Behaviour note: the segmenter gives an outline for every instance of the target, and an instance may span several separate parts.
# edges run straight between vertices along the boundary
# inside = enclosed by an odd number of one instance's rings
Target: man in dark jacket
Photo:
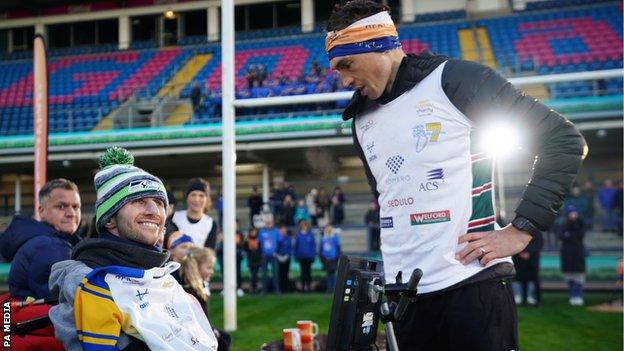
[[[74,182],[60,178],[49,181],[41,189],[38,195],[40,204],[38,210],[40,221],[18,215],[14,218],[4,234],[0,236],[0,248],[2,256],[8,261],[12,261],[8,280],[11,296],[15,298],[24,299],[28,297],[39,298],[50,297],[48,283],[51,267],[54,263],[70,258],[72,248],[80,239],[74,235],[79,225],[81,218],[81,203],[78,188]]]
[[[395,325],[399,348],[404,350],[518,350],[516,313],[509,279],[514,273],[510,257],[524,249],[534,236],[551,225],[580,166],[584,147],[582,136],[570,122],[534,99],[526,96],[490,68],[476,63],[450,59],[429,53],[405,55],[387,7],[371,0],[353,0],[334,10],[327,24],[326,48],[332,69],[338,71],[343,85],[357,90],[343,114],[345,120],[352,119],[352,135],[372,190],[380,205],[381,244],[386,283],[394,283],[398,272],[408,277],[416,267],[422,269],[423,275],[419,285],[419,299],[409,306],[402,320]],[[493,137],[485,134],[490,124],[513,125],[515,134],[526,134],[518,140],[530,140],[536,158],[532,177],[515,212],[516,216],[510,225],[496,231],[492,188],[492,152],[477,141]]]

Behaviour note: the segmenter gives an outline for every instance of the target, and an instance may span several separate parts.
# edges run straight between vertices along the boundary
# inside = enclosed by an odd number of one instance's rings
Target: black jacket
[[[389,93],[385,92],[379,99],[373,101],[356,92],[343,113],[343,120],[349,120],[378,105],[389,102],[411,89],[444,62],[448,60],[442,75],[442,85],[444,92],[455,107],[475,123],[476,128],[494,116],[502,121],[508,121],[525,130],[530,137],[530,144],[534,145],[533,152],[536,156],[532,176],[515,211],[519,215],[525,217],[542,229],[550,227],[581,165],[585,142],[579,131],[565,118],[533,98],[525,95],[500,75],[490,68],[477,63],[452,59],[446,57],[425,52],[419,55],[407,55],[400,64],[393,87]],[[365,167],[367,178],[374,194],[378,197],[376,182],[369,168],[361,146],[358,142],[354,122],[352,127],[354,143]],[[492,110],[499,112],[491,115]]]
[[[562,272],[567,273],[580,273],[585,272],[586,268],[585,259],[585,249],[583,241],[585,233],[584,225],[581,219],[574,220],[576,221],[567,220],[561,229],[559,236],[562,242],[560,255]]]

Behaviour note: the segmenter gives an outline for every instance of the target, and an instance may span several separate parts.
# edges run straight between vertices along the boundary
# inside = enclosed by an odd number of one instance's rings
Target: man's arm
[[[472,62],[451,60],[446,63],[442,79],[443,88],[452,103],[474,123],[476,128],[495,121],[508,122],[529,137],[535,157],[532,176],[515,211],[518,215],[523,216],[542,229],[548,229],[556,217],[564,196],[569,190],[580,168],[585,145],[584,139],[572,123],[562,116],[535,99],[526,95],[517,89],[503,77],[488,67]]]
[[[30,295],[35,298],[46,298],[52,296],[48,287],[48,281],[50,276],[51,268],[54,263],[69,259],[71,254],[69,246],[61,245],[45,236],[32,238],[18,255],[25,254],[27,261],[31,263],[28,269],[28,288],[33,295]]]
[[[571,186],[581,165],[585,144],[584,140],[579,131],[568,120],[535,99],[525,95],[492,69],[476,63],[456,60],[449,60],[445,66],[442,78],[442,86],[450,101],[466,116],[475,123],[476,129],[491,122],[507,122],[526,134],[536,157],[531,178],[515,211],[517,215],[527,218],[533,224],[543,230],[549,228],[554,220],[566,194]],[[483,266],[493,259],[512,255],[524,249],[531,239],[530,235],[510,225],[498,231],[474,233],[464,235],[458,239],[460,243],[469,242],[468,246],[458,254],[458,259],[466,263],[480,257]]]

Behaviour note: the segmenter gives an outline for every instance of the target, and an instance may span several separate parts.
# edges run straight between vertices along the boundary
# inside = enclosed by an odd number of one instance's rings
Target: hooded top
[[[51,296],[48,286],[48,279],[50,275],[51,266],[57,262],[69,259],[73,245],[79,241],[78,237],[58,232],[48,224],[27,217],[16,215],[4,234],[0,235],[0,252],[5,259],[12,262],[8,280],[10,293],[14,297],[24,299],[30,296],[36,298],[45,298]]]

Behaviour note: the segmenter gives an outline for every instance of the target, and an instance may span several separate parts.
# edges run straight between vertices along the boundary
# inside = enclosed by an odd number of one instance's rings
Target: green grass
[[[623,330],[623,319],[621,313],[605,313],[591,312],[584,308],[572,308],[567,303],[567,296],[563,293],[545,293],[543,304],[540,308],[518,307],[521,350],[538,351],[554,350],[581,351],[622,350]],[[238,299],[238,330],[232,333],[233,342],[232,350],[237,351],[258,350],[261,344],[268,341],[279,339],[283,328],[294,327],[297,320],[308,319],[317,322],[322,333],[327,333],[331,303],[330,294],[292,295],[247,295]],[[218,294],[214,294],[211,303],[211,323],[218,328],[223,327],[223,300]],[[610,300],[615,296],[605,293],[593,293],[586,296],[586,305],[593,305]]]

